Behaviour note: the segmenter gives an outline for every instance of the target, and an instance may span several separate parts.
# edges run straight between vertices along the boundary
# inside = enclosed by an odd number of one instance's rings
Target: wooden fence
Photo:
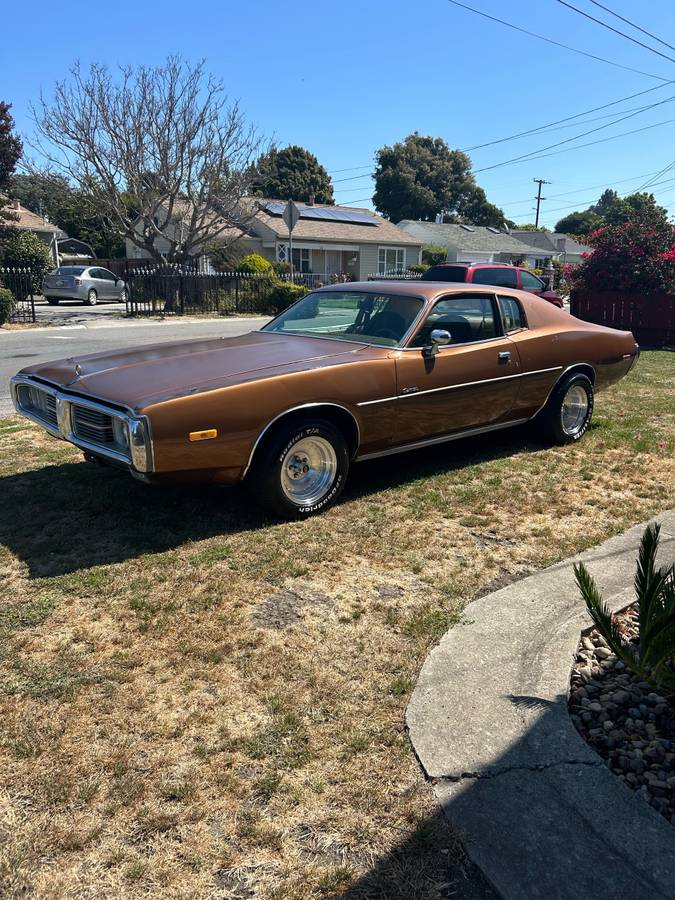
[[[646,347],[675,346],[675,294],[632,294],[616,291],[600,292],[578,289],[571,291],[570,304],[570,311],[572,315],[583,320],[618,329],[631,331],[640,345]]]

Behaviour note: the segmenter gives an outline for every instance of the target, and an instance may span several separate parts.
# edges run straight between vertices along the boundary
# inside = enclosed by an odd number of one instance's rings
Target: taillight
[[[78,278],[74,278],[74,282],[75,286],[78,286],[82,284],[82,280]]]

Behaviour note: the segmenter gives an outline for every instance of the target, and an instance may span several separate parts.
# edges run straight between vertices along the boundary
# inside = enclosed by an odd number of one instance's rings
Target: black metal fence
[[[204,273],[188,267],[175,265],[132,267],[128,265],[122,269],[120,265],[116,273],[125,280],[128,288],[127,313],[132,316],[155,315],[199,315],[273,314],[274,310],[270,297],[280,281],[291,282],[311,289],[322,283],[330,283],[330,278],[323,282],[320,275],[309,273],[297,273],[293,275],[280,275],[232,273]]]
[[[0,268],[0,287],[10,290],[14,298],[13,308],[9,318],[9,323],[32,323],[36,322],[34,292],[34,277],[29,269],[18,269]]]

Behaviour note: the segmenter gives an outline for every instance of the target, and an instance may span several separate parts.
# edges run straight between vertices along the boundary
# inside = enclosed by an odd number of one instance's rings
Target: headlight
[[[129,449],[129,434],[126,421],[116,417],[112,417],[112,424],[114,440],[117,445],[125,450]]]

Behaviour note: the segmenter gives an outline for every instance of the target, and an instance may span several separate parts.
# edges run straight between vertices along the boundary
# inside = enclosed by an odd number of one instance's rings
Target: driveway
[[[42,329],[0,330],[0,416],[10,415],[13,411],[9,390],[9,378],[23,367],[49,360],[104,351],[114,348],[126,348],[146,344],[192,338],[233,336],[259,329],[268,319],[263,317],[243,318],[224,318],[216,320],[166,320],[162,321],[114,320],[99,311],[98,307],[84,308],[88,316],[85,322],[73,318],[67,323]],[[73,311],[75,316],[82,311],[81,307]],[[116,304],[108,304],[113,310]]]
[[[50,306],[45,299],[36,299],[35,303],[36,319],[39,324],[72,324],[82,322],[102,323],[108,320],[118,319],[126,315],[126,304],[113,302],[101,302],[92,307],[84,305],[81,301],[71,300],[61,300],[57,306]]]

